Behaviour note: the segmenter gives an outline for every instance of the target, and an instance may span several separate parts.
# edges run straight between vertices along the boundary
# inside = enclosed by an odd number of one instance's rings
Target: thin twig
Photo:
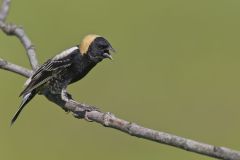
[[[6,19],[9,11],[10,1],[11,0],[3,0],[2,5],[0,11],[0,21],[5,22]]]
[[[22,27],[17,26],[13,24],[7,24],[0,21],[0,28],[8,35],[12,35],[16,36],[20,40],[26,51],[29,59],[29,61],[33,70],[36,70],[38,66],[38,62],[36,57],[36,53],[33,45],[31,41],[27,35],[26,34]]]
[[[171,134],[154,130],[152,129],[146,128],[119,118],[110,113],[104,113],[95,109],[96,107],[83,104],[77,102],[72,99],[66,102],[62,100],[60,95],[51,94],[51,92],[46,91],[44,94],[48,100],[56,104],[66,111],[71,111],[76,118],[83,118],[102,124],[103,126],[113,128],[126,133],[130,135],[164,144],[165,144],[189,151],[208,156],[225,160],[240,160],[240,152],[232,150],[228,148],[215,146],[203,143]],[[29,59],[33,69],[37,69],[37,60],[35,51],[30,40],[26,35],[23,29],[14,25],[11,25],[4,23],[8,12],[9,4],[10,0],[4,0],[1,9],[0,14],[0,18],[3,17],[0,21],[0,28],[8,35],[14,35],[18,37],[27,51]],[[0,68],[13,72],[26,77],[30,76],[32,72],[29,70],[20,66],[10,63],[4,60],[0,59]],[[86,109],[90,109],[90,111],[86,111]],[[92,108],[95,111],[91,111]]]
[[[18,74],[28,78],[29,77],[31,76],[32,72],[31,70],[25,68],[15,64],[9,62],[0,58],[0,68],[2,68],[2,69],[10,71]]]
[[[10,0],[4,0],[1,7],[0,14],[0,29],[6,33],[8,35],[13,35],[17,37],[21,42],[25,49],[27,53],[27,55],[29,59],[29,61],[33,70],[36,70],[38,67],[38,61],[37,59],[35,50],[33,45],[30,39],[25,32],[23,28],[16,25],[12,24],[5,23],[5,20],[8,14],[8,12],[10,5]]]

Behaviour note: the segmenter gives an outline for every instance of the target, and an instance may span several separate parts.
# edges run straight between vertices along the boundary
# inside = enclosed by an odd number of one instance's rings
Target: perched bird
[[[114,51],[110,43],[104,38],[100,36],[91,34],[86,36],[82,41],[80,45],[75,46],[64,51],[52,58],[47,61],[36,70],[31,77],[27,80],[25,84],[25,88],[20,94],[23,98],[18,110],[15,114],[11,121],[12,125],[16,120],[26,104],[37,94],[44,93],[44,89],[48,89],[52,94],[57,94],[61,95],[62,100],[67,101],[69,98],[67,94],[66,89],[68,85],[77,81],[83,78],[95,65],[101,61],[106,58],[112,59],[110,51]]]

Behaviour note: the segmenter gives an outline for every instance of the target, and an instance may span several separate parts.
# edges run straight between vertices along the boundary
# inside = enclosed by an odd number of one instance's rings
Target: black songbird
[[[110,52],[114,50],[109,42],[104,38],[100,36],[96,35],[87,35],[82,41],[80,45],[70,48],[62,52],[51,59],[47,61],[37,69],[31,77],[27,80],[25,84],[25,88],[20,94],[23,98],[22,102],[18,110],[15,114],[11,122],[12,125],[16,120],[24,107],[35,95],[39,93],[39,94],[44,93],[44,88],[51,92],[51,94],[57,94],[61,95],[62,100],[67,101],[68,97],[66,90],[68,85],[77,81],[81,79],[99,62],[106,58],[112,59]]]

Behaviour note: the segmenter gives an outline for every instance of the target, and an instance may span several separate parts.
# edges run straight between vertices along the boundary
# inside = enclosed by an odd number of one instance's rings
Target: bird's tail
[[[26,105],[26,103],[27,105],[29,101],[36,95],[36,91],[34,89],[32,92],[28,93],[23,96],[23,99],[19,107],[19,108],[13,117],[11,121],[11,127],[13,125],[16,120],[23,109]]]

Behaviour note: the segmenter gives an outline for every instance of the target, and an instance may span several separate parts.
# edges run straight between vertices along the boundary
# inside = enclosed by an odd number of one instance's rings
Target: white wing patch
[[[62,52],[54,57],[53,60],[57,60],[62,58],[65,57],[70,54],[75,50],[80,49],[77,47],[74,47],[67,49]]]

